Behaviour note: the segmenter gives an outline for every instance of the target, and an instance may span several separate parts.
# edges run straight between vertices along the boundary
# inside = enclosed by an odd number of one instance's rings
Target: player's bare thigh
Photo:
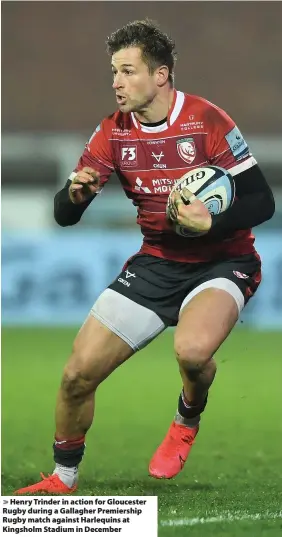
[[[161,319],[152,311],[136,303],[132,300],[110,289],[106,289],[98,298],[93,306],[89,315],[79,332],[74,342],[72,354],[64,371],[65,384],[71,385],[75,384],[87,385],[88,392],[95,389],[109,374],[137,351],[145,346],[166,328]]]
[[[208,362],[213,355],[226,338],[236,323],[238,318],[239,313],[238,306],[233,296],[223,289],[212,288],[208,288],[195,295],[181,311],[179,321],[175,333],[175,351],[179,362],[187,362],[193,366],[203,365]]]
[[[90,314],[79,331],[74,341],[72,352],[64,371],[64,375],[70,377],[74,380],[81,377],[91,385],[94,390],[107,376],[132,355],[134,351],[127,343],[105,326],[101,322]]]

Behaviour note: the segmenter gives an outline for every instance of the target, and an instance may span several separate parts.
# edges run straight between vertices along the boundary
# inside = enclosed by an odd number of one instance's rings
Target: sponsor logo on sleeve
[[[249,155],[249,150],[248,146],[241,133],[239,129],[235,126],[225,137],[226,140],[230,148],[232,153],[236,160],[240,160],[245,157]]]
[[[93,139],[97,133],[101,130],[101,125],[99,124],[94,131],[92,135],[89,140],[88,144],[90,144]]]

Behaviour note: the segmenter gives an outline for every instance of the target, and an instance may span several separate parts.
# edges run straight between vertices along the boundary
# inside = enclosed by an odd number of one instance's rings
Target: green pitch
[[[79,495],[157,495],[159,499],[159,536],[196,537],[260,537],[279,537],[282,533],[281,505],[282,449],[281,392],[282,366],[281,357],[282,333],[259,333],[237,329],[217,354],[218,372],[202,422],[201,430],[184,471],[172,481],[157,481],[148,477],[147,468],[149,459],[166,432],[174,413],[181,384],[173,354],[173,332],[167,332],[114,373],[100,388],[97,394],[96,421],[87,438],[86,456],[81,467]],[[2,495],[11,495],[15,489],[37,481],[40,471],[47,473],[53,470],[52,453],[54,403],[63,365],[69,353],[76,329],[4,329],[2,333]]]

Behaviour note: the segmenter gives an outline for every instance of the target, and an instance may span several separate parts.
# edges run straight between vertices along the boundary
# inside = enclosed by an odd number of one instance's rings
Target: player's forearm
[[[91,202],[93,198],[91,198],[83,203],[77,204],[72,203],[68,192],[69,184],[68,184],[54,196],[54,217],[56,221],[59,225],[64,227],[74,225],[80,221],[82,215],[88,206]]]
[[[232,206],[225,212],[212,217],[212,227],[209,233],[211,237],[219,238],[228,236],[228,234],[238,230],[248,229],[259,225],[268,220],[273,216],[275,209],[275,204],[272,192],[266,180],[259,167],[255,167],[242,173],[235,178],[236,190],[237,199]]]
[[[262,193],[257,193],[253,195],[248,195],[234,202],[233,206],[224,213],[212,217],[212,227],[209,233],[211,235],[218,238],[227,236],[231,232],[239,230],[248,229],[259,225],[268,220],[274,215],[275,205],[272,193],[270,191],[269,195]]]

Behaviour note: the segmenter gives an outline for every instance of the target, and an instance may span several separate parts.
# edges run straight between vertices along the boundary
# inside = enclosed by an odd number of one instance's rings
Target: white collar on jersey
[[[174,98],[172,106],[169,112],[168,117],[166,122],[158,126],[152,127],[147,127],[139,122],[131,111],[131,117],[135,127],[140,130],[147,133],[156,133],[164,131],[168,129],[175,121],[179,115],[183,106],[184,101],[185,97],[184,93],[180,91],[174,90]]]

